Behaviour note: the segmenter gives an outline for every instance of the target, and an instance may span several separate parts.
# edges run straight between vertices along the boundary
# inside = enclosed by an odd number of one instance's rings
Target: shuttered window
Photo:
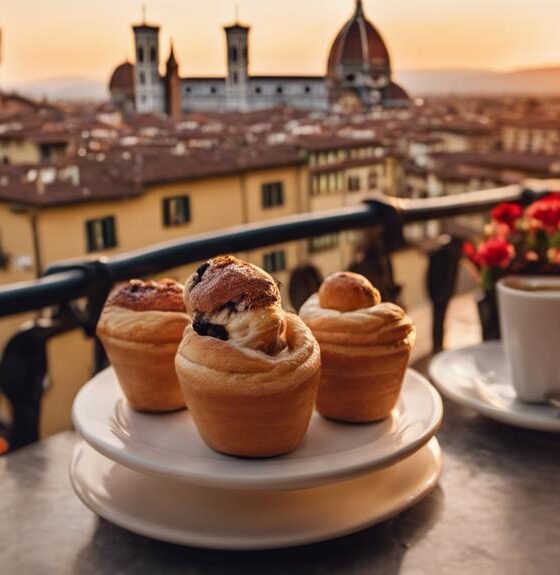
[[[191,217],[190,210],[190,197],[186,195],[164,198],[162,206],[163,208],[163,223],[165,227],[172,227],[186,224],[186,223],[190,222]]]
[[[93,252],[112,248],[117,246],[116,224],[114,216],[109,216],[103,218],[90,220],[86,221],[86,234],[87,248],[88,252]]]
[[[261,192],[262,208],[268,208],[275,207],[284,205],[284,193],[283,182],[273,182],[269,183],[266,183],[261,186]]]
[[[267,272],[272,273],[285,270],[286,268],[285,253],[282,249],[264,254],[263,259],[263,267]]]

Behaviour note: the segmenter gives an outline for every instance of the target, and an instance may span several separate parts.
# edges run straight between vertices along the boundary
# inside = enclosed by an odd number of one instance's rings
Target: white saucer
[[[536,430],[550,432],[560,432],[560,411],[552,406],[523,403],[517,400],[510,382],[509,370],[501,342],[488,342],[469,347],[441,352],[433,358],[429,369],[431,378],[444,396],[456,402],[469,407],[481,414],[506,424]]]
[[[386,469],[348,481],[310,489],[282,491],[236,491],[196,486],[180,481],[144,475],[105,458],[83,442],[76,446],[70,468],[70,477],[75,491],[84,504],[102,517],[122,527],[145,536],[165,541],[199,547],[227,549],[265,549],[291,546],[325,540],[357,531],[386,519],[413,505],[436,485],[441,470],[441,451],[434,437],[428,444],[408,458]]]
[[[214,452],[203,442],[187,410],[164,415],[151,415],[139,413],[129,408],[120,390],[113,369],[108,369],[98,375],[81,389],[73,405],[73,421],[77,430],[90,445],[110,459],[142,472],[208,486],[234,489],[284,489],[309,487],[336,481],[391,465],[417,450],[433,436],[439,427],[442,416],[442,405],[440,396],[430,383],[416,372],[408,370],[399,402],[390,418],[382,423],[349,425],[325,420],[317,414],[313,415],[308,432],[299,448],[289,455],[274,458],[253,460],[231,457]]]

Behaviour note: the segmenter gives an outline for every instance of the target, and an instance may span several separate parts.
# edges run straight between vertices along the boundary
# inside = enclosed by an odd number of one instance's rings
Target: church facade
[[[177,117],[182,113],[193,111],[207,112],[254,111],[283,105],[310,111],[325,111],[330,109],[367,110],[377,106],[390,107],[408,106],[409,98],[405,91],[393,81],[389,52],[381,35],[365,15],[361,0],[357,0],[353,15],[336,36],[329,53],[326,76],[256,76],[249,73],[250,52],[249,47],[250,28],[238,23],[225,27],[227,51],[227,77],[180,77],[178,64],[172,46],[166,63],[164,76],[160,75],[159,27],[144,23],[133,27],[135,48],[135,63],[125,62],[114,70],[109,85],[112,101],[130,112],[147,113],[158,112]]]

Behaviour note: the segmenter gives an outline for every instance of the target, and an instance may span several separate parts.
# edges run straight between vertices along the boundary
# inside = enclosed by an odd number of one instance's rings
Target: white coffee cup
[[[508,276],[497,283],[501,333],[507,359],[509,364],[512,384],[518,398],[523,401],[535,403],[546,402],[550,396],[560,394],[560,277],[530,276]]]

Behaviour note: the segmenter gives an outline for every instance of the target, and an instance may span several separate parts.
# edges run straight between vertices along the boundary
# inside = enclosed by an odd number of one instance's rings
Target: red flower
[[[476,249],[472,242],[466,241],[463,244],[463,255],[469,259],[469,260],[479,268],[481,263]]]
[[[550,194],[544,198],[535,202],[525,210],[525,216],[530,219],[538,221],[545,228],[549,231],[554,231],[560,228],[560,194]]]
[[[521,205],[514,203],[501,203],[492,210],[491,215],[492,220],[507,225],[508,229],[512,229],[515,223],[522,215],[523,211]]]
[[[512,245],[503,239],[501,238],[490,238],[480,245],[478,251],[478,259],[483,267],[497,268],[496,267],[504,269],[508,267],[515,255],[515,251]]]

